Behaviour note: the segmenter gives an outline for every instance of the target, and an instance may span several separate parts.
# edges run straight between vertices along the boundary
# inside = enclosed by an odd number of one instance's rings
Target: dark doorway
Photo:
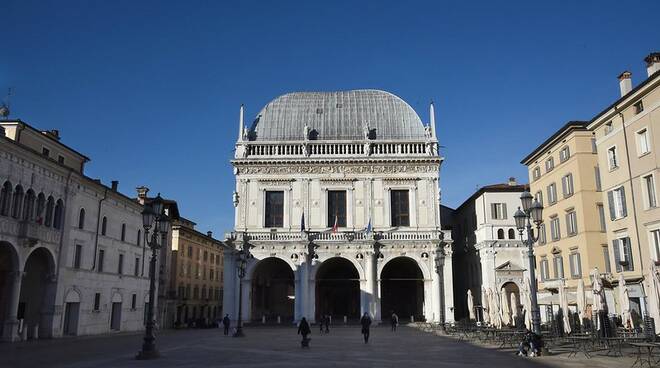
[[[118,331],[121,329],[121,321],[122,303],[120,302],[113,302],[112,304],[111,315],[111,330]]]
[[[51,329],[54,298],[54,285],[49,278],[53,274],[52,257],[49,251],[44,248],[38,248],[31,253],[26,262],[24,270],[25,275],[21,285],[19,312],[19,319],[24,318],[23,328],[28,328],[27,332],[28,338],[44,338],[51,337],[52,333]]]
[[[397,257],[388,262],[384,267],[381,273],[381,315],[383,320],[387,319],[393,311],[398,315],[401,320],[407,320],[413,315],[416,321],[423,321],[424,285],[424,281],[422,271],[413,259],[405,257]]]
[[[78,325],[79,310],[80,302],[66,302],[65,305],[65,311],[63,331],[63,335],[77,335]]]
[[[336,257],[327,260],[321,264],[316,276],[316,321],[321,315],[330,314],[333,320],[342,321],[344,316],[354,320],[359,318],[360,308],[360,285],[359,274],[353,264],[348,260],[343,258]]]
[[[283,323],[285,321],[293,321],[294,315],[295,293],[295,279],[294,274],[290,266],[285,261],[272,257],[261,260],[256,266],[252,278],[252,305],[251,314],[253,321],[261,320],[264,315],[267,322],[276,322],[279,315]]]

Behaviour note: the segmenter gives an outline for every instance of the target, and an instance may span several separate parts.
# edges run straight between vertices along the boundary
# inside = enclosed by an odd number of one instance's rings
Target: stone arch
[[[379,263],[378,272],[378,278],[381,278],[382,271],[388,263],[395,259],[400,258],[407,258],[415,262],[421,271],[424,279],[428,280],[433,278],[432,277],[431,273],[426,263],[417,258],[406,255],[402,256],[403,255],[397,255],[399,256],[394,256],[386,258],[380,265]]]
[[[505,236],[504,229],[501,229],[501,228],[497,230],[497,239],[500,240],[505,239]]]
[[[293,321],[295,309],[295,286],[296,280],[295,269],[288,260],[282,257],[270,256],[258,260],[251,265],[250,274],[251,295],[250,302],[250,315],[253,320],[259,320],[264,316],[268,322],[273,322],[277,321],[278,317],[283,321]]]
[[[416,320],[422,320],[424,317],[425,277],[422,268],[417,260],[411,257],[405,256],[391,257],[383,266],[379,276],[381,292],[381,316],[389,316],[393,311],[401,318],[407,318],[413,315]]]
[[[80,291],[75,288],[69,288],[65,294],[64,299],[64,303],[77,303],[81,302]]]
[[[248,263],[246,271],[246,275],[245,280],[251,280],[256,267],[262,261],[271,258],[275,258],[279,260],[283,261],[288,264],[292,271],[295,273],[298,267],[293,263],[292,259],[279,255],[275,255],[271,256],[267,256],[260,258],[252,258]]]
[[[122,294],[118,291],[115,291],[112,296],[111,302],[114,303],[121,303],[123,302],[123,298]]]
[[[62,331],[63,335],[78,335],[78,325],[81,299],[80,292],[77,288],[73,287],[68,289],[64,296],[63,305],[64,314],[62,321]]]
[[[28,338],[45,338],[52,337],[53,328],[53,320],[56,290],[56,284],[53,279],[56,269],[55,259],[53,254],[47,247],[35,247],[27,257],[23,268],[24,274],[19,298],[18,319],[24,319],[23,327],[28,329],[27,334]]]
[[[361,293],[360,282],[364,276],[360,272],[361,268],[354,259],[340,256],[334,256],[326,259],[317,266],[314,275],[316,300],[315,311],[315,317],[317,321],[322,315],[329,315],[336,320],[340,320],[345,317],[356,320],[360,317],[361,300],[360,302]]]
[[[18,252],[15,246],[10,243],[0,241],[0,336],[7,338],[16,332],[8,323],[15,321],[16,306],[18,302],[13,295],[14,293],[15,282],[20,275],[19,270],[20,261]],[[8,331],[3,330],[7,327]]]
[[[522,306],[521,299],[520,286],[515,282],[511,280],[507,280],[500,283],[498,290],[502,298],[506,298],[508,306],[508,310],[509,314],[508,318],[505,317],[505,322],[512,325],[518,325],[522,323],[522,320],[517,321],[513,319],[514,314],[513,307],[511,304],[511,293],[516,295],[517,306],[516,304],[518,318],[522,317]],[[500,311],[503,313],[505,311]]]
[[[366,276],[363,268],[360,262],[354,257],[349,257],[340,255],[325,257],[321,259],[315,260],[315,268],[313,272],[312,271],[313,276],[312,280],[315,280],[319,270],[323,263],[332,259],[336,258],[340,258],[349,261],[354,266],[358,273],[360,280],[365,280]]]

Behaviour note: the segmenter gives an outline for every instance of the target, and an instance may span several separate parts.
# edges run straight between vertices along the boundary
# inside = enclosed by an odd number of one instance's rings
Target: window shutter
[[[611,220],[614,221],[615,217],[614,198],[613,191],[608,191],[607,193],[608,201],[610,216]]]
[[[567,179],[566,181],[567,177],[565,176],[563,177],[562,178],[562,192],[564,197],[567,196],[567,184],[566,186]]]
[[[570,272],[572,277],[576,275],[574,264],[574,260],[575,254],[571,254],[569,257],[569,266]]]
[[[595,177],[596,189],[597,191],[601,191],[602,188],[601,183],[600,175],[600,171],[598,166],[597,166],[593,169],[595,169]]]
[[[507,208],[506,203],[502,203],[502,219],[507,219]]]
[[[581,269],[581,258],[579,253],[577,253],[576,256],[577,275],[579,277],[581,277],[582,274]]]
[[[497,219],[497,211],[496,204],[492,203],[491,204],[491,218],[493,219]]]
[[[627,210],[625,192],[625,188],[622,186],[620,189],[621,196],[622,208],[623,217],[626,217],[627,215]]]
[[[624,249],[626,260],[628,263],[626,267],[627,272],[628,271],[633,271],[634,269],[632,253],[632,249],[630,239],[629,237],[626,237],[624,241]]]
[[[620,261],[621,261],[619,248],[618,239],[614,239],[612,243],[613,243],[613,247],[615,264],[615,268],[617,272],[621,272],[621,268]]]

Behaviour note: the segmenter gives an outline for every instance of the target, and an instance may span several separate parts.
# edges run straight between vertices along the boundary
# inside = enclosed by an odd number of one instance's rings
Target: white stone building
[[[84,165],[90,159],[60,142],[58,131],[40,131],[23,122],[6,120],[0,122],[0,181],[2,188],[0,198],[0,317],[3,341],[12,341],[28,338],[56,337],[63,335],[78,335],[143,329],[144,309],[148,287],[147,272],[144,271],[145,251],[141,235],[141,205],[117,191],[117,181],[110,188],[84,175]]]
[[[244,126],[242,106],[239,133],[233,165],[236,178],[235,207],[235,230],[225,243],[239,250],[245,240],[251,247],[251,255],[242,284],[243,300],[239,303],[239,278],[237,274],[237,253],[229,248],[224,253],[224,311],[235,320],[241,304],[244,321],[297,321],[304,317],[315,322],[320,315],[330,314],[334,320],[354,320],[367,311],[377,322],[394,311],[404,320],[453,321],[452,244],[450,232],[441,232],[440,219],[439,171],[443,159],[439,154],[432,104],[429,125],[424,126],[418,115],[405,101],[387,92],[375,90],[355,90],[340,92],[317,92],[285,94],[268,103],[259,113],[251,126]]]
[[[508,183],[489,185],[480,188],[454,211],[455,255],[455,270],[461,270],[463,277],[455,277],[455,301],[458,319],[468,318],[467,297],[467,289],[471,290],[477,310],[476,315],[481,319],[482,296],[484,288],[501,293],[505,291],[509,301],[511,292],[516,294],[517,301],[521,300],[521,291],[527,288],[529,261],[527,247],[522,244],[513,215],[521,205],[520,196],[529,186],[516,184],[514,177]]]

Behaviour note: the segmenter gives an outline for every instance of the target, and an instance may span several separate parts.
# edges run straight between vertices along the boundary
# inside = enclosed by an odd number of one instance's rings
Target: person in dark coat
[[[371,318],[370,317],[367,312],[365,312],[360,321],[362,327],[361,332],[363,335],[365,344],[369,342],[368,341],[370,333],[370,326],[372,322]]]
[[[323,324],[325,325],[325,332],[326,334],[329,333],[330,315],[328,314],[326,314],[323,320]]]
[[[224,329],[224,335],[228,335],[229,334],[230,324],[230,320],[228,314],[226,314],[222,321],[222,322]]]
[[[302,347],[309,347],[309,339],[307,337],[311,332],[310,326],[305,317],[303,317],[299,323],[298,334],[302,335],[302,339],[301,344]]]
[[[399,321],[398,317],[394,311],[392,311],[391,316],[391,331],[396,331]]]

